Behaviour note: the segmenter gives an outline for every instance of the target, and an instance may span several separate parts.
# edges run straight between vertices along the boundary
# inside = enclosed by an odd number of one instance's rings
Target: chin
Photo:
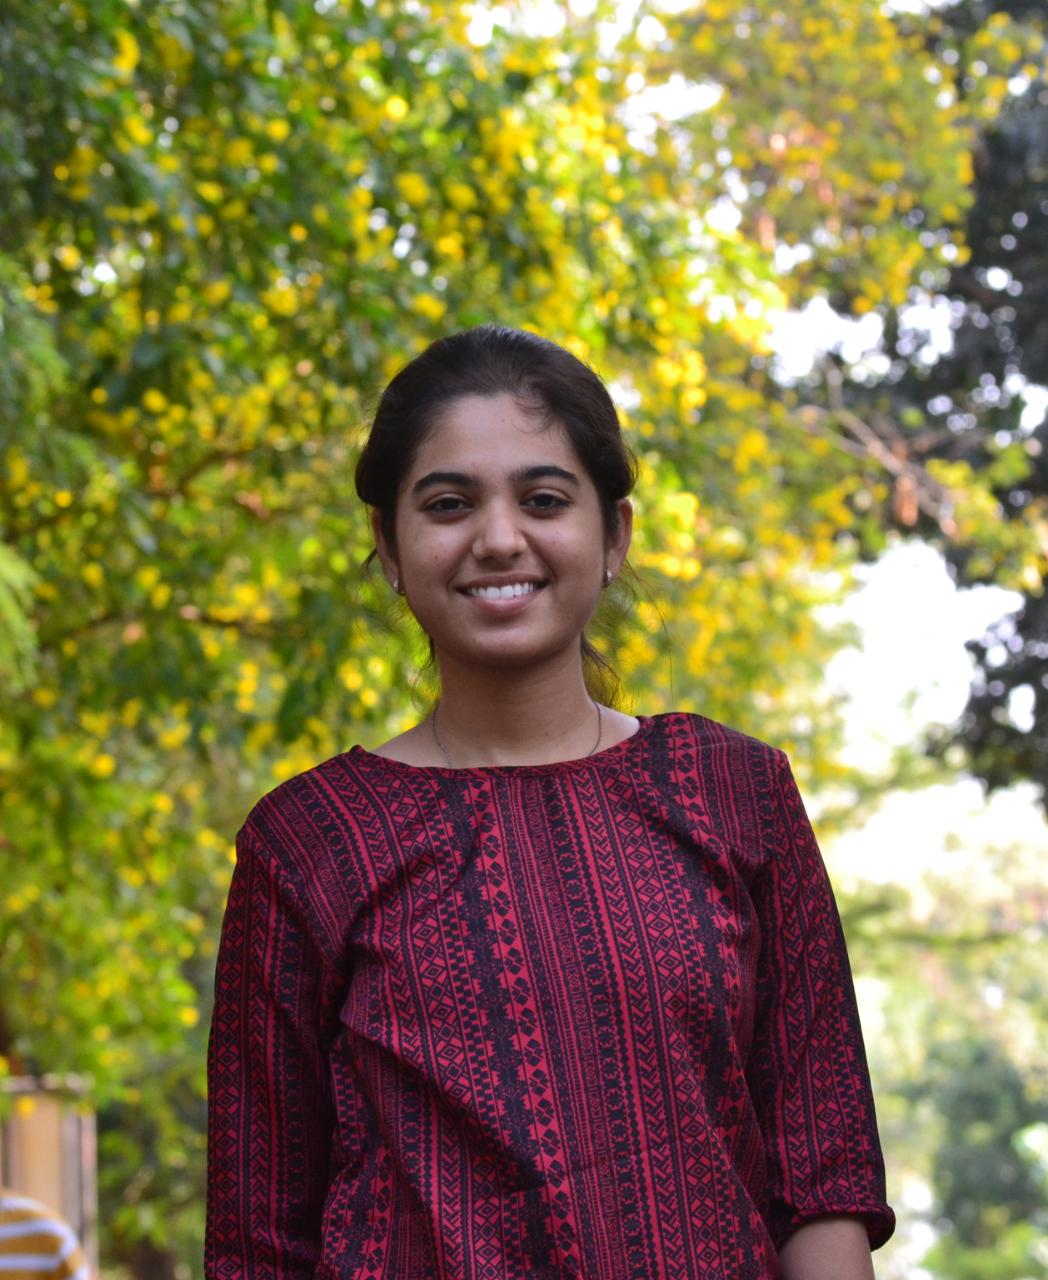
[[[581,636],[576,636],[568,644],[538,645],[521,642],[493,643],[467,647],[455,646],[443,649],[438,644],[435,648],[439,665],[442,655],[459,667],[510,672],[517,672],[553,663],[568,654],[577,655],[581,649]]]

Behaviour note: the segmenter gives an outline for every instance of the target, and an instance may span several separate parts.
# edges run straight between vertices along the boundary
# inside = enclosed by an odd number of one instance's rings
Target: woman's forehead
[[[497,473],[516,472],[522,468],[551,463],[572,471],[583,471],[582,464],[564,428],[508,394],[493,397],[471,396],[461,398],[446,406],[420,446],[405,481],[412,483],[415,475],[438,468],[451,470],[483,470]]]

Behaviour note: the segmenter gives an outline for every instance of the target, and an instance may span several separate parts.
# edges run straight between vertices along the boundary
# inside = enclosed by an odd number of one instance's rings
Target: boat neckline
[[[409,776],[427,776],[450,777],[509,775],[515,776],[553,774],[564,771],[576,771],[613,764],[629,754],[646,738],[655,722],[656,716],[637,715],[638,727],[631,735],[591,755],[559,761],[530,764],[508,764],[459,767],[440,765],[416,765],[382,756],[359,745],[352,746],[347,754],[355,760],[376,768],[383,768]]]

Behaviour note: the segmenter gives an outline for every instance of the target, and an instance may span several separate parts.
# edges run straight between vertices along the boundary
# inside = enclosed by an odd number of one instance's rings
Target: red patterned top
[[[785,755],[704,718],[678,713],[642,719],[638,734],[590,758],[551,765],[460,769],[409,767],[356,747],[281,785],[256,805],[241,832],[219,956],[210,1055],[210,1158],[206,1274],[210,1280],[555,1280],[772,1280],[777,1249],[796,1226],[825,1213],[862,1214],[876,1247],[893,1229],[848,961],[828,880]]]

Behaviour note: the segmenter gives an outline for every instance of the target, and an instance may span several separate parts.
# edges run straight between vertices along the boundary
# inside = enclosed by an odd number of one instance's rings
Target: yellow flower
[[[457,263],[463,261],[465,255],[462,238],[458,233],[452,232],[437,238],[435,245],[436,250],[441,259]]]
[[[165,750],[173,750],[183,746],[190,734],[191,728],[188,722],[184,722],[165,730],[158,735],[158,742]]]
[[[8,471],[8,480],[12,489],[21,489],[29,479],[29,467],[25,454],[13,447],[7,452],[5,460]]]
[[[140,58],[140,49],[137,41],[131,33],[125,30],[118,30],[115,37],[117,48],[113,61],[113,66],[122,76],[127,77],[135,70]]]
[[[413,299],[411,304],[414,311],[432,321],[440,321],[444,316],[447,309],[446,305],[442,300],[431,294],[420,294]]]
[[[278,282],[260,295],[263,302],[271,311],[280,316],[289,317],[297,313],[299,305],[299,298],[298,289],[286,282]],[[265,317],[255,317],[256,327],[265,327]]]
[[[163,413],[168,408],[168,401],[165,395],[157,388],[149,388],[144,393],[142,397],[142,403],[144,408],[151,413],[158,415]]]
[[[139,146],[147,146],[153,139],[152,131],[143,119],[136,115],[131,115],[124,120],[124,129],[128,137]]]
[[[388,118],[394,121],[400,121],[404,119],[408,113],[409,109],[409,105],[403,98],[398,95],[393,95],[385,102],[385,112]]]
[[[275,118],[268,121],[265,126],[265,131],[268,137],[274,141],[279,143],[287,139],[291,131],[291,127],[288,121],[283,118]]]
[[[254,154],[251,142],[247,138],[239,137],[231,140],[226,147],[226,159],[229,164],[236,166],[245,166],[251,163]]]
[[[101,753],[94,758],[90,765],[90,769],[91,773],[100,778],[108,778],[114,773],[116,766],[116,760],[110,755],[105,753]]]
[[[58,247],[55,251],[55,257],[63,268],[69,271],[73,271],[79,268],[82,262],[82,257],[78,248],[71,244],[65,244]]]
[[[419,206],[425,204],[430,197],[431,192],[429,186],[423,177],[417,173],[409,172],[395,176],[395,184],[401,196],[410,204]]]
[[[361,688],[364,682],[362,674],[358,666],[346,660],[338,669],[338,673],[345,688],[351,691],[355,691]]]
[[[224,191],[221,185],[217,183],[209,181],[203,181],[196,184],[196,190],[203,200],[216,205],[224,198]]]

